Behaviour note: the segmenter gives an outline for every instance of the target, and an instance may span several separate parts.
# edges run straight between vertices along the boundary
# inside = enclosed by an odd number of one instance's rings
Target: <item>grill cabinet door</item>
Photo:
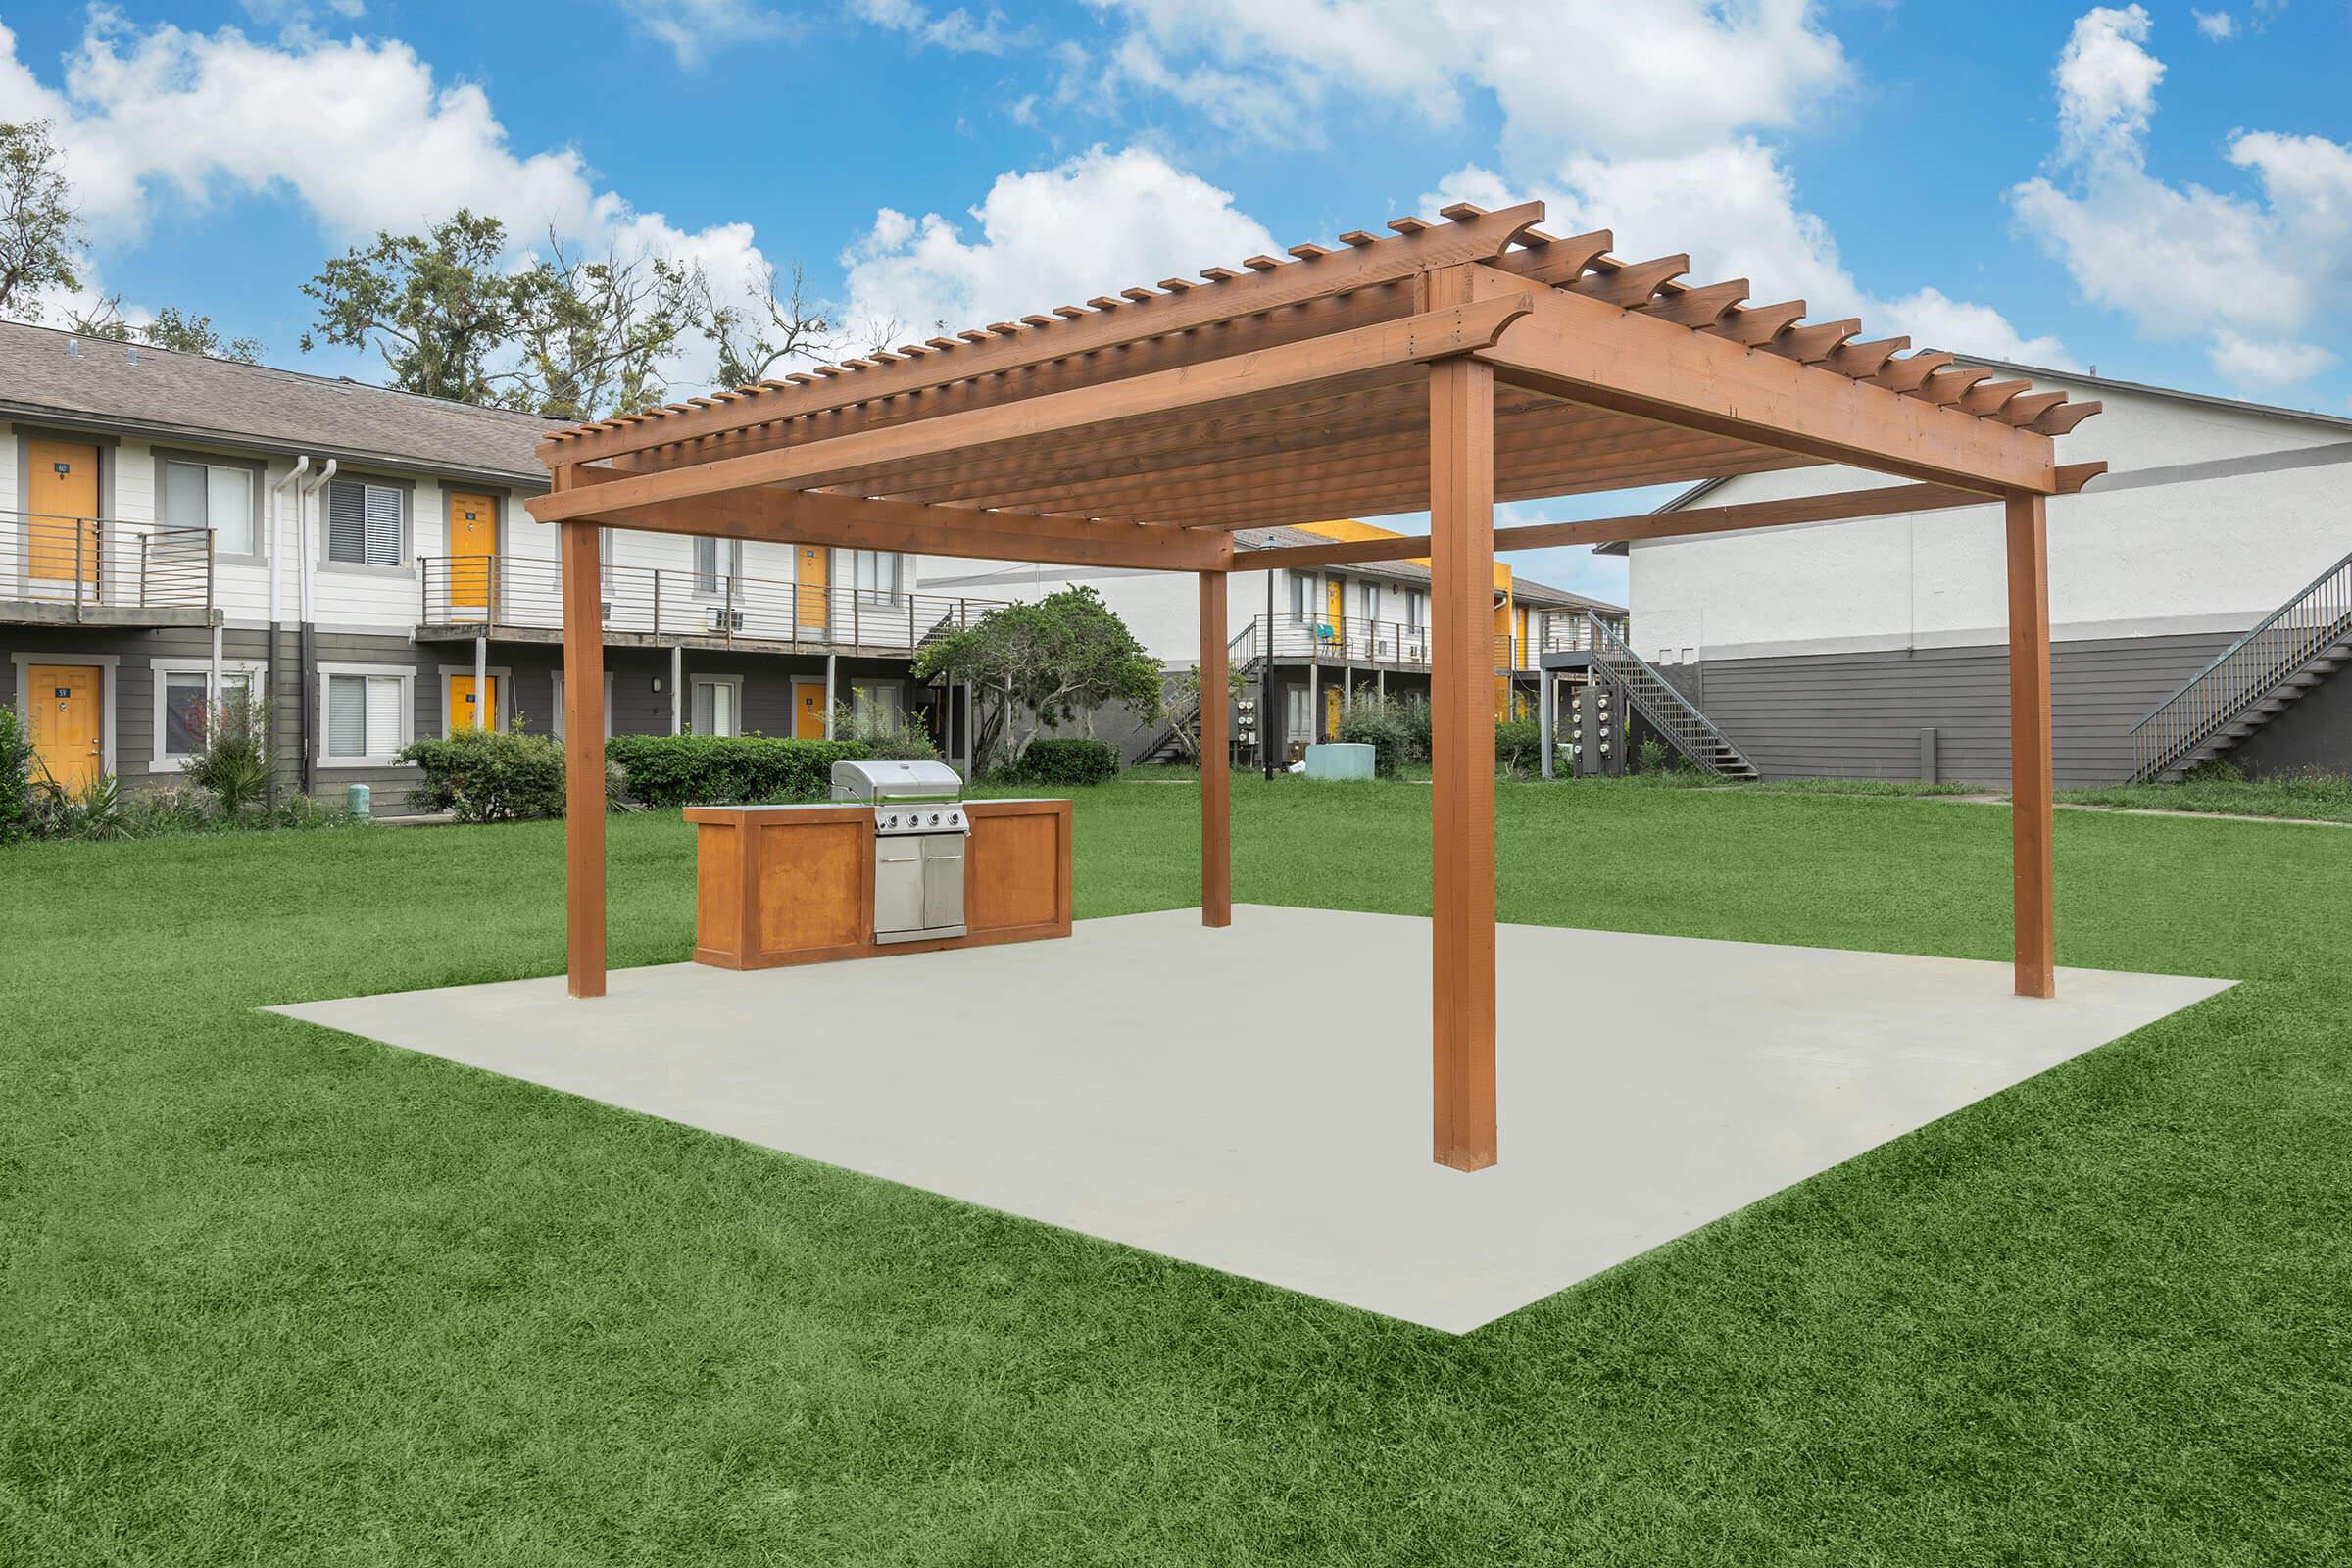
[[[964,924],[964,837],[958,833],[928,835],[919,840],[922,848],[923,924],[928,928],[960,927]]]
[[[924,926],[924,874],[920,839],[911,837],[880,838],[876,843],[874,930],[877,940],[887,940],[895,934],[918,931]]]

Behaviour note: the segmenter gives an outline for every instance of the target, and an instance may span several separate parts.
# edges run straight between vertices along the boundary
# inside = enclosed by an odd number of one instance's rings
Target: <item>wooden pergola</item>
[[[1426,556],[1432,564],[1434,1143],[1438,1162],[1470,1171],[1495,1162],[1495,905],[1491,589],[1495,549],[1688,534],[2005,502],[2013,756],[2015,983],[2021,996],[2052,996],[2054,954],[2045,498],[2079,489],[2103,465],[2056,466],[2051,441],[2099,409],[1890,338],[1863,341],[1858,320],[1806,323],[1804,303],[1749,304],[1746,279],[1689,284],[1686,256],[1622,262],[1607,232],[1553,237],[1536,202],[1492,213],[1473,206],[1265,256],[654,410],[555,432],[540,448],[553,487],[528,510],[562,527],[568,789],[569,990],[590,998],[605,991],[604,692],[598,560],[600,527],[1198,574],[1203,690],[1224,690],[1228,572]],[[1494,503],[1824,464],[1844,463],[1907,481],[1860,492],[1496,531]],[[1206,926],[1230,923],[1229,747],[1226,706],[1201,710],[1201,913]],[[1428,509],[1429,535],[1237,553],[1234,529]]]

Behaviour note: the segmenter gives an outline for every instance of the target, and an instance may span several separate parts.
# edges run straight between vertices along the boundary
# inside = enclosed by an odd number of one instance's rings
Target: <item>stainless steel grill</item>
[[[964,847],[971,828],[960,799],[961,779],[951,767],[936,761],[836,761],[830,773],[833,800],[868,804],[874,819],[873,940],[879,944],[964,936]]]

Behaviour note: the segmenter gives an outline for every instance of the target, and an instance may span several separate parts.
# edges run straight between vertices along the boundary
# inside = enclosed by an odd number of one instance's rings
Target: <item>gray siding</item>
[[[2009,764],[2006,650],[1987,646],[1709,662],[1666,671],[1769,778],[1810,776],[1916,778],[1920,770],[1919,730],[1937,730],[1938,773],[1944,780],[2006,784]],[[2087,787],[2124,780],[2135,767],[2130,726],[2229,644],[2230,634],[2067,642],[2053,647],[2052,672],[2055,771],[2059,787]]]
[[[2352,664],[2338,669],[2240,744],[2231,756],[2251,773],[2274,773],[2312,768],[2352,775]]]

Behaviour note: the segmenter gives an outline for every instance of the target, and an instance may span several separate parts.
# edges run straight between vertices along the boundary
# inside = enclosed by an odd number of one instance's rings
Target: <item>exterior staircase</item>
[[[2238,640],[2132,727],[2137,761],[2133,782],[2176,782],[2197,765],[2225,755],[2352,660],[2352,555],[2347,555]]]
[[[1753,764],[1678,687],[1637,654],[1613,626],[1596,616],[1587,615],[1592,674],[1610,682],[1625,694],[1629,706],[1700,771],[1725,777],[1753,780],[1761,776]]]
[[[1145,734],[1128,758],[1128,765],[1184,761],[1187,754],[1178,737],[1195,726],[1199,718],[1200,708],[1198,698],[1172,712],[1168,724]],[[1257,620],[1253,619],[1228,641],[1228,663],[1230,671],[1251,681],[1256,678],[1263,656]]]

